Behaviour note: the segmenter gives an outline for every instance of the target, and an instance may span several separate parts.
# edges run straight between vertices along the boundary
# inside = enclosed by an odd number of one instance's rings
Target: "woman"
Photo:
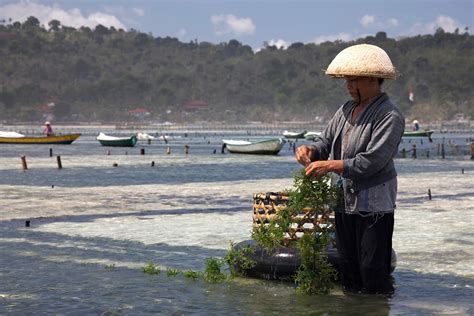
[[[395,202],[397,191],[397,175],[393,160],[398,150],[398,146],[405,127],[405,120],[397,106],[392,103],[382,89],[383,79],[396,79],[397,72],[389,57],[383,49],[373,45],[361,44],[346,48],[337,55],[328,67],[326,74],[333,77],[346,79],[346,88],[352,99],[340,107],[323,132],[312,145],[300,146],[295,153],[297,161],[305,166],[306,175],[320,177],[332,171],[340,176],[337,180],[343,191],[343,197],[335,208],[336,230],[336,244],[341,259],[340,266],[342,284],[345,290],[372,293],[391,293],[393,289],[390,278],[390,271]]]
[[[45,121],[45,126],[43,130],[43,134],[47,135],[45,136],[50,136],[54,134],[53,130],[49,121],[47,121],[46,123]]]

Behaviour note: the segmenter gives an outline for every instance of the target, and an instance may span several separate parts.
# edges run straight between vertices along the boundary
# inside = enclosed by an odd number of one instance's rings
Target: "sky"
[[[205,41],[216,44],[234,39],[257,50],[267,44],[286,47],[296,42],[309,43],[318,43],[337,40],[348,41],[385,31],[390,39],[421,34],[433,34],[437,28],[441,27],[447,32],[452,32],[457,28],[464,34],[466,26],[472,35],[474,20],[474,0],[361,0],[357,1],[339,0],[173,0],[0,0],[0,20],[24,22],[28,16],[36,16],[47,28],[49,21],[55,19],[60,21],[62,25],[78,28],[82,26],[94,27],[98,24],[127,30],[134,29],[141,32],[150,33],[155,37],[174,37],[183,42],[196,41],[201,42]]]

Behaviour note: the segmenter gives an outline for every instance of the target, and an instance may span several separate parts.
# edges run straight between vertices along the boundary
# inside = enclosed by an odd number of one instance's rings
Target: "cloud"
[[[445,32],[454,32],[456,28],[460,29],[460,30],[464,29],[464,26],[454,19],[448,16],[440,15],[433,21],[427,23],[423,23],[419,22],[414,24],[408,31],[409,35],[426,34],[433,34],[438,28],[442,28]]]
[[[399,21],[395,18],[391,18],[387,20],[386,23],[389,27],[397,27],[399,25]]]
[[[367,27],[374,23],[375,21],[375,16],[371,15],[364,15],[360,20],[360,22],[363,27]]]
[[[29,1],[19,1],[21,2],[8,4],[0,7],[0,19],[3,19],[22,22],[31,16],[35,16],[43,25],[47,26],[50,21],[54,19],[59,20],[62,25],[78,28],[82,26],[87,26],[93,28],[97,25],[100,24],[107,27],[112,27],[126,29],[126,26],[116,17],[110,14],[99,12],[92,13],[87,16],[83,15],[80,10],[76,8],[69,10],[62,9],[57,5],[44,5]]]
[[[133,8],[133,12],[138,16],[141,17],[145,15],[145,13],[143,9],[137,8]]]
[[[229,34],[238,35],[254,35],[256,27],[250,18],[238,18],[231,14],[227,15],[215,15],[211,16],[211,21],[214,26],[215,33],[220,36],[221,35]]]
[[[287,49],[290,44],[284,40],[282,39],[275,40],[271,39],[268,43],[268,46],[276,46],[279,50],[280,48]]]
[[[187,30],[185,28],[181,28],[178,32],[177,35],[178,37],[182,37],[186,35],[187,34]]]
[[[344,41],[348,41],[352,39],[352,37],[350,34],[342,32],[343,33],[328,35],[322,35],[317,37],[312,40],[313,43],[318,44],[322,43],[323,42],[339,40]]]
[[[438,16],[434,22],[430,23],[430,26],[433,31],[440,27],[444,29],[447,32],[454,32],[456,28],[460,29],[464,27],[458,22],[452,18],[448,16]]]
[[[399,21],[395,18],[390,18],[384,21],[378,21],[374,15],[364,15],[363,17],[359,19],[359,23],[365,28],[367,28],[376,29],[374,28],[381,29],[397,27],[399,25]]]

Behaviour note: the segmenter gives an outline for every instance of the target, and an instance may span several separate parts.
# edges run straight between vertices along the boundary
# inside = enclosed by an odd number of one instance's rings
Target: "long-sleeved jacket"
[[[344,170],[342,176],[352,180],[352,189],[357,192],[385,182],[397,176],[393,160],[397,153],[399,143],[405,128],[405,120],[399,108],[391,102],[386,94],[382,93],[373,99],[356,119],[347,150],[348,158],[343,160]],[[342,131],[346,121],[350,118],[353,108],[358,104],[353,101],[348,101],[337,111],[321,135],[312,146],[315,150],[311,160],[341,159],[341,147]]]

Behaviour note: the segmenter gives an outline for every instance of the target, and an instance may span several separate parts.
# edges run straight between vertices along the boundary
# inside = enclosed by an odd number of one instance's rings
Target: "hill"
[[[247,121],[310,120],[315,117],[328,118],[348,98],[342,81],[326,77],[323,71],[339,51],[348,46],[360,43],[375,44],[385,49],[402,76],[397,80],[385,82],[385,89],[408,117],[421,118],[425,120],[448,119],[461,112],[474,118],[474,96],[472,86],[474,79],[474,37],[467,32],[446,33],[440,28],[435,34],[398,39],[388,38],[384,32],[349,42],[338,41],[315,44],[294,43],[285,50],[270,45],[256,53],[250,47],[235,40],[217,44],[196,41],[185,43],[171,37],[161,38],[133,30],[125,31],[99,25],[93,30],[87,27],[77,29],[61,26],[59,21],[51,21],[46,30],[34,16],[22,23],[0,24],[0,110],[5,121],[42,121],[46,115],[54,115],[56,121],[69,122],[92,120],[106,122],[141,120],[187,122],[199,120],[238,122]],[[414,95],[413,103],[408,97],[410,90]]]

